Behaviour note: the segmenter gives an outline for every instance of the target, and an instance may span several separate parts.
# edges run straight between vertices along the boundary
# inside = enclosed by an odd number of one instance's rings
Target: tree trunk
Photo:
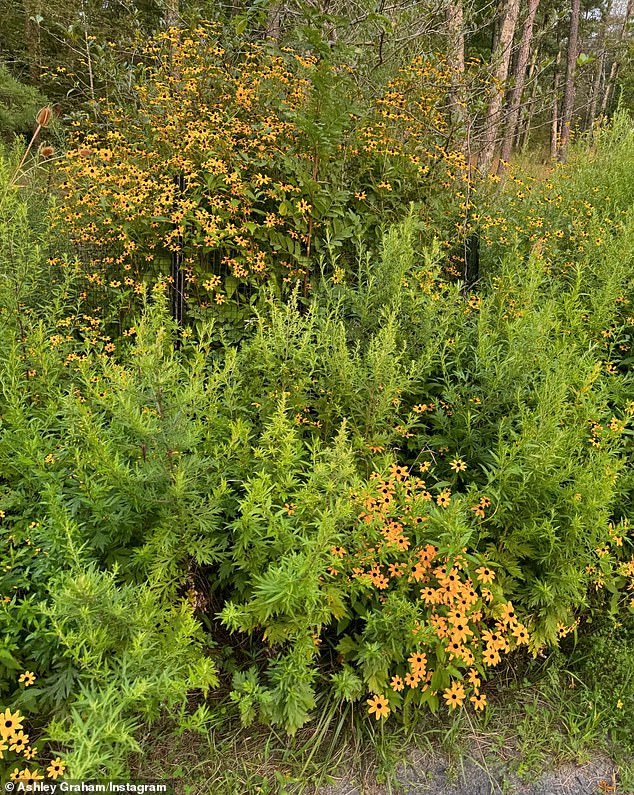
[[[282,7],[280,2],[274,2],[269,5],[266,14],[266,38],[274,41],[279,42],[281,30],[281,17]]]
[[[180,23],[180,13],[179,0],[164,0],[163,6],[164,10],[163,16],[166,27],[177,27]]]
[[[41,50],[40,25],[38,20],[41,15],[41,6],[39,0],[24,0],[25,25],[24,36],[25,34],[26,53],[30,80],[34,83],[38,83],[41,76]]]
[[[508,162],[510,157],[520,114],[523,92],[533,35],[533,27],[540,0],[528,0],[528,8],[522,31],[521,40],[515,71],[515,84],[510,98],[506,128],[501,150],[498,172],[503,171],[503,162]]]
[[[550,155],[553,160],[557,158],[559,146],[559,112],[558,114],[559,105],[560,68],[562,56],[562,47],[560,43],[555,65],[553,80],[553,94],[552,111],[551,130]]]
[[[527,146],[530,138],[530,134],[535,108],[536,98],[539,82],[536,77],[537,65],[539,54],[539,48],[536,48],[532,55],[528,75],[528,81],[531,86],[530,94],[528,102],[521,109],[520,116],[521,114],[520,122],[518,126],[516,146],[520,148],[523,152]]]
[[[482,145],[478,162],[479,169],[484,173],[488,172],[492,164],[501,118],[501,112],[505,91],[505,86],[508,75],[514,35],[519,11],[520,0],[507,0],[504,10],[504,16],[501,22],[497,50],[493,53],[492,62],[492,78],[493,86],[486,117]]]
[[[594,122],[596,118],[601,87],[604,78],[606,55],[606,44],[608,27],[612,9],[612,0],[610,0],[606,8],[601,27],[599,45],[589,108],[586,123],[586,129],[592,129]]]
[[[570,132],[576,92],[575,78],[576,72],[576,64],[578,56],[580,8],[581,0],[572,0],[567,54],[566,77],[562,105],[561,132],[557,156],[560,161],[565,159],[570,136]]]
[[[464,85],[465,57],[464,26],[463,9],[461,0],[453,0],[446,5],[446,20],[448,32],[447,54],[449,62],[453,69],[450,92],[450,102],[452,123],[464,143],[466,130],[466,107]]]
[[[628,0],[627,6],[622,24],[619,30],[619,34],[617,39],[615,56],[610,70],[610,74],[606,84],[601,106],[601,115],[605,114],[616,80],[620,67],[620,53],[619,51],[624,40],[628,24],[634,10],[634,0]]]

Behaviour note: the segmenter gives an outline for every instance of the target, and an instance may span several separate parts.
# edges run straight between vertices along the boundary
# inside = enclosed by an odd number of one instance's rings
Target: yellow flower
[[[622,700],[620,699],[619,698],[616,704],[616,708],[620,710],[623,708],[624,704]]]
[[[27,768],[20,772],[17,780],[25,783],[30,784],[37,781],[43,780],[43,776],[40,775],[37,769],[31,771]]]
[[[25,671],[19,678],[19,682],[24,683],[25,687],[31,685],[35,682],[36,678],[35,674],[29,671]]]
[[[450,504],[451,492],[449,489],[444,489],[436,498],[437,504],[441,507],[446,507]]]
[[[389,715],[390,711],[389,703],[385,697],[377,694],[373,699],[368,699],[367,702],[369,706],[368,713],[371,714],[375,714],[376,719],[385,718]]]
[[[471,697],[470,700],[473,703],[476,710],[484,710],[487,702],[486,695],[481,693],[480,695]]]
[[[63,762],[59,757],[53,760],[47,768],[48,777],[51,778],[56,779],[60,776],[63,776],[67,763]]]
[[[0,737],[5,740],[9,739],[15,732],[22,728],[24,718],[20,714],[17,710],[14,714],[7,708],[5,712],[0,714]]]
[[[455,710],[457,707],[462,705],[466,696],[463,685],[456,680],[451,686],[445,690],[443,695],[450,709]]]
[[[486,567],[482,566],[476,570],[477,575],[477,579],[482,583],[490,583],[494,581],[495,577],[494,573]]]
[[[14,751],[17,753],[20,753],[28,746],[29,738],[23,731],[18,731],[9,737],[9,750]]]
[[[460,459],[455,459],[450,463],[450,468],[456,472],[456,473],[464,471],[467,469],[466,463]]]
[[[4,751],[8,751],[8,746],[5,742],[4,739],[0,739],[0,759],[4,759]]]

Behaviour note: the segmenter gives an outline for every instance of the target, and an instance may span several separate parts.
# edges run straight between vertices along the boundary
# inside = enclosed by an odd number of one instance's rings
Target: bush
[[[427,243],[416,209],[384,234],[379,250],[358,240],[354,256],[338,269],[338,247],[325,240],[321,268],[307,301],[299,285],[286,301],[264,288],[240,345],[228,341],[212,319],[179,331],[167,315],[165,281],[138,287],[142,312],[133,321],[116,306],[91,307],[81,266],[66,259],[43,267],[44,226],[31,224],[22,196],[8,189],[2,204],[2,272],[0,371],[0,457],[5,655],[4,695],[7,707],[35,715],[35,694],[52,738],[66,744],[71,774],[122,773],[127,752],[136,748],[138,724],[185,703],[187,691],[231,682],[231,701],[245,724],[258,718],[294,732],[310,720],[320,699],[332,710],[364,700],[375,719],[412,708],[487,704],[482,685],[506,654],[541,650],[576,630],[583,616],[617,615],[631,600],[634,572],[631,531],[630,396],[631,263],[634,258],[634,215],[624,214],[601,245],[584,248],[571,267],[531,240],[532,226],[520,226],[514,245],[492,242],[485,276],[471,293],[445,276],[441,241]],[[15,671],[27,668],[38,675],[38,689],[15,687]]]
[[[445,148],[450,126],[445,105],[450,73],[432,58],[415,60],[374,97],[365,97],[353,81],[348,66],[286,49],[280,52],[242,42],[235,50],[225,50],[214,27],[206,25],[184,33],[172,30],[156,37],[146,46],[129,108],[106,107],[102,128],[81,131],[60,169],[62,199],[56,220],[88,254],[90,278],[110,291],[142,290],[142,285],[167,272],[170,251],[184,252],[185,291],[192,317],[211,316],[236,323],[249,317],[264,285],[287,296],[290,286],[300,284],[300,295],[306,299],[318,261],[328,263],[327,250],[337,250],[342,268],[354,259],[354,239],[363,238],[372,245],[379,239],[381,226],[404,217],[411,201],[418,202],[420,215],[445,227],[461,216],[466,182],[464,157]],[[444,197],[439,196],[438,181],[445,181]]]
[[[38,110],[48,104],[45,98],[36,88],[22,83],[14,78],[5,65],[0,64],[0,138],[9,139],[18,134],[29,138],[35,126],[35,118]]]

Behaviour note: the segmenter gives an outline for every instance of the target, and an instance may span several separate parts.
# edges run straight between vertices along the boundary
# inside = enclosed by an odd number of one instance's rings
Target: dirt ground
[[[464,759],[457,769],[449,765],[447,758],[440,754],[432,755],[416,751],[411,753],[399,768],[397,777],[399,784],[397,789],[375,784],[360,784],[352,780],[342,779],[327,787],[321,787],[316,795],[473,795],[597,795],[604,793],[623,795],[634,795],[631,791],[627,793],[618,786],[615,767],[609,758],[598,756],[581,765],[568,764],[545,768],[531,780],[521,780],[511,772],[508,763],[487,761],[477,762],[471,758]]]

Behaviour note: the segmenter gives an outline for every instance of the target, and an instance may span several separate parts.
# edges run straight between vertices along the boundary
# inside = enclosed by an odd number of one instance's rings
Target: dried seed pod
[[[53,155],[55,151],[54,147],[50,145],[40,147],[39,154],[44,158],[49,158]]]
[[[47,127],[52,119],[53,112],[50,106],[46,106],[41,108],[37,114],[36,119],[37,124],[42,127]]]

